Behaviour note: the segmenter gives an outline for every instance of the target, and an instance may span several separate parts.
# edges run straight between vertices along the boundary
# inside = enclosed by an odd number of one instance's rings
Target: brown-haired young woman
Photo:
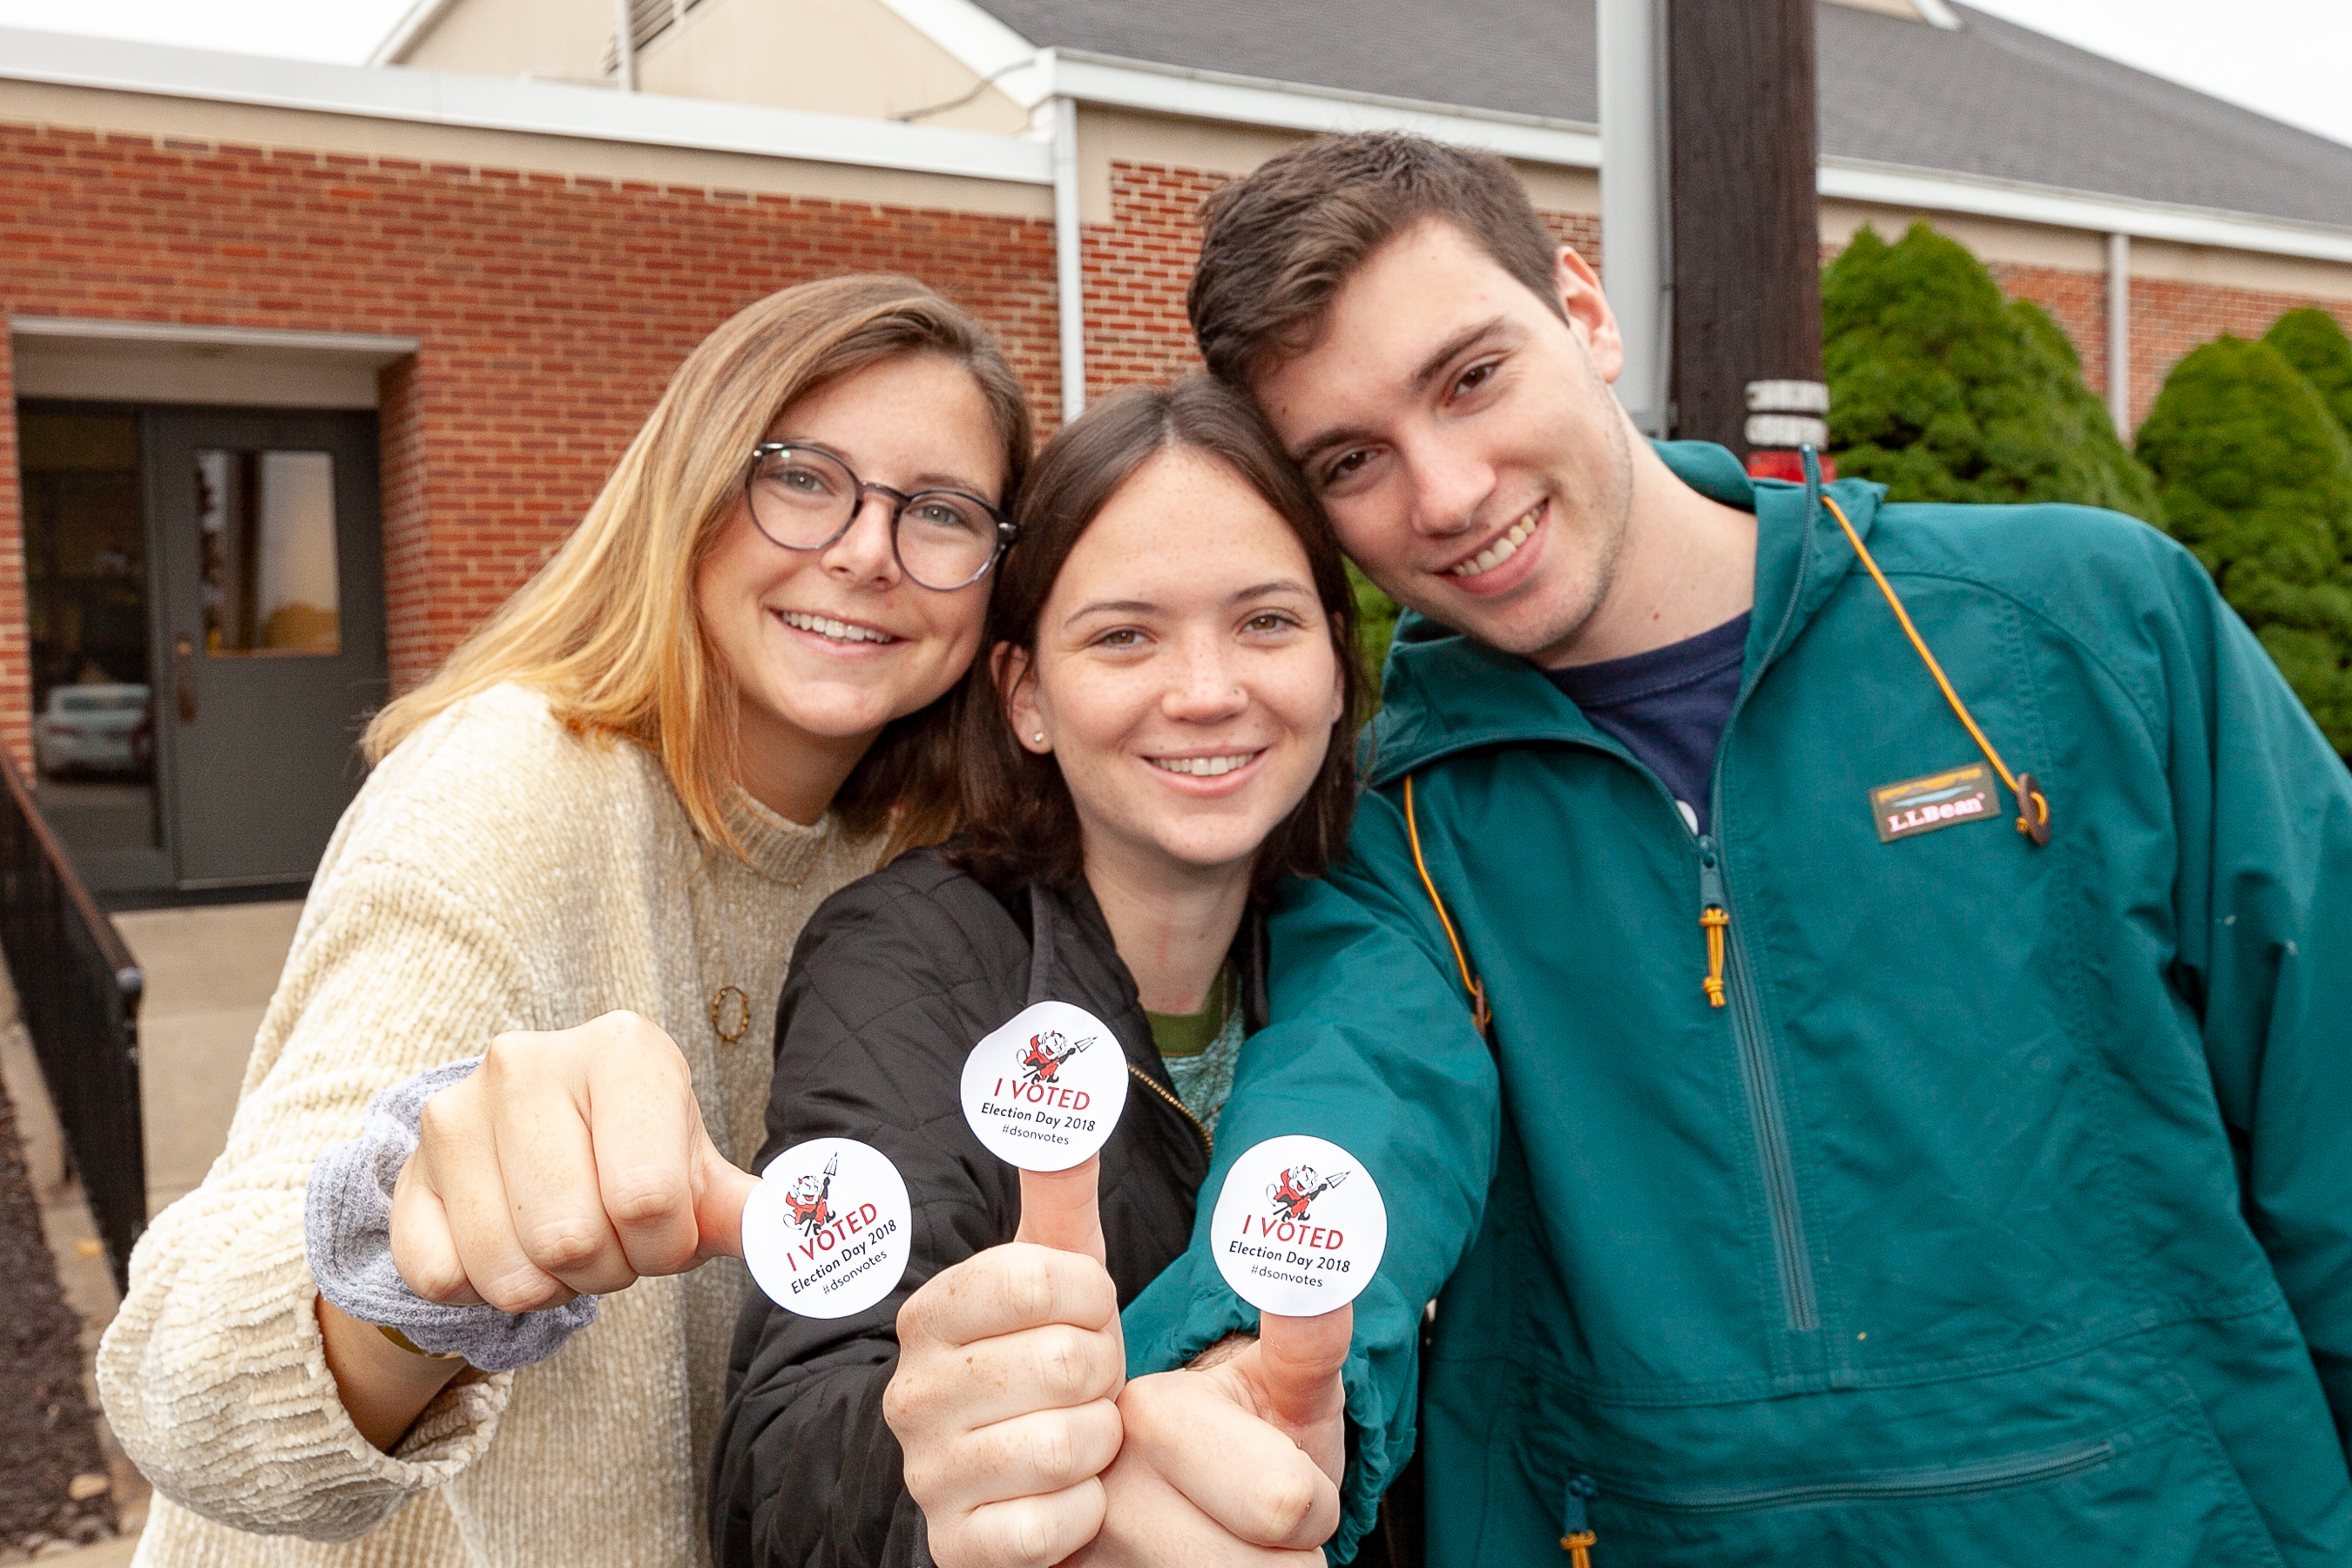
[[[425,686],[379,714],[366,742],[376,767],[329,847],[255,1049],[226,1151],[199,1189],[156,1218],[100,1355],[100,1380],[113,1428],[160,1492],[141,1561],[188,1564],[561,1564],[691,1562],[703,1456],[720,1411],[724,1336],[746,1282],[740,1266],[694,1267],[731,1250],[767,1090],[770,1029],[790,935],[824,895],[953,823],[954,689],[979,647],[990,573],[1013,531],[1003,513],[1025,466],[1031,432],[1016,380],[974,321],[911,279],[856,276],[782,290],[724,322],[685,362],[580,526],[551,562]],[[383,1107],[419,1081],[438,1087],[418,1131]]]
[[[1317,873],[1347,833],[1359,686],[1343,561],[1321,511],[1244,400],[1203,376],[1164,389],[1132,388],[1098,403],[1042,452],[1019,510],[1024,538],[1002,574],[963,718],[968,836],[911,855],[831,898],[804,928],[784,991],[765,1158],[815,1136],[856,1137],[890,1156],[906,1180],[916,1215],[908,1268],[897,1291],[863,1314],[815,1321],[751,1300],[739,1327],[711,1499],[713,1553],[724,1563],[1056,1563],[1097,1540],[1115,1498],[1118,1523],[1162,1528],[1149,1477],[1105,1475],[1122,1441],[1116,1310],[1185,1248],[1219,1111],[1244,1036],[1265,1023],[1262,910],[1285,878]],[[1086,1007],[1117,1036],[1133,1084],[1122,1119],[1099,1157],[1059,1176],[1023,1175],[984,1152],[964,1123],[957,1086],[971,1046],[1027,1005],[1049,998]],[[1249,1420],[1276,1448],[1263,1471],[1281,1495],[1314,1504],[1280,1531],[1327,1533],[1337,1519],[1337,1450],[1309,1458],[1273,1426]],[[1059,1407],[992,1426],[991,1398],[1034,1402],[1042,1371]],[[1315,1387],[1337,1399],[1336,1356]],[[1171,1532],[1169,1561],[1194,1560]]]

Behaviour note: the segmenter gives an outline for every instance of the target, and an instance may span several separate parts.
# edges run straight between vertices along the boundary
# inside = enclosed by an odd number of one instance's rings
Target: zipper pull
[[[1702,909],[1699,919],[1705,932],[1708,956],[1708,973],[1702,984],[1711,1007],[1720,1008],[1726,1005],[1725,973],[1727,932],[1730,918],[1715,843],[1710,836],[1700,837]]]
[[[1564,1531],[1559,1542],[1561,1549],[1569,1553],[1571,1568],[1591,1568],[1591,1550],[1597,1541],[1597,1534],[1591,1527],[1587,1501],[1598,1493],[1598,1484],[1591,1475],[1578,1474],[1568,1482],[1564,1510]]]

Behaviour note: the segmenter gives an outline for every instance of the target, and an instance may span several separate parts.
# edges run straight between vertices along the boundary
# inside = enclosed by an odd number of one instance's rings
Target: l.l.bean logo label
[[[1229,1172],[1212,1217],[1211,1238],[1220,1272],[1239,1296],[1263,1310],[1286,1316],[1314,1316],[1352,1300],[1369,1284],[1384,1253],[1387,1226],[1384,1203],[1371,1176],[1340,1146],[1310,1135],[1294,1134],[1270,1139],[1244,1152]]]
[[[902,1277],[911,1248],[910,1201],[902,1178],[888,1158],[867,1144],[850,1139],[823,1138],[796,1145],[770,1163],[743,1212],[743,1252],[755,1279],[772,1299],[800,1316],[835,1319],[864,1310],[887,1296]]]
[[[967,1121],[983,1147],[1013,1166],[1038,1172],[1056,1172],[1076,1166],[1100,1150],[1115,1127],[1125,1104],[1129,1080],[1124,1051],[1109,1028],[1082,1008],[1055,1000],[1034,1004],[981,1040],[968,1058],[961,1079],[961,1099]]]
[[[1888,842],[1961,824],[1995,818],[2000,815],[1990,768],[1981,763],[1874,788],[1870,795],[1878,837]]]

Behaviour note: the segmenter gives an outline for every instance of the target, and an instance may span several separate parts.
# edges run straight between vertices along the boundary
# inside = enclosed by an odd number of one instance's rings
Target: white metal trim
[[[879,0],[887,7],[982,79],[997,78],[992,87],[1023,109],[1034,110],[1052,95],[1038,47],[972,0]]]
[[[244,348],[312,354],[330,354],[385,363],[420,351],[420,340],[408,336],[241,328],[118,319],[89,319],[20,314],[7,318],[7,332],[12,336],[89,342],[98,341]]]
[[[435,23],[455,4],[457,0],[415,0],[365,58],[364,65],[377,67],[401,63],[410,49]]]
[[[1063,425],[1072,422],[1085,410],[1087,393],[1082,231],[1076,105],[1070,98],[1061,97],[1052,100],[1055,180],[1054,199],[1055,236],[1057,331]]]
[[[1193,118],[1314,132],[1404,130],[1529,161],[1564,166],[1598,168],[1601,150],[1597,128],[1582,122],[1456,106],[1067,51],[1051,51],[1051,91],[1087,102]]]
[[[1889,205],[1992,216],[2074,230],[2352,263],[2352,229],[2210,210],[1938,171],[1838,158],[1822,159],[1818,187],[1822,196]]]
[[[420,69],[353,67],[0,27],[0,79],[537,134],[742,153],[1039,185],[1052,184],[1050,148],[1029,139],[960,130],[551,83],[512,80]]]

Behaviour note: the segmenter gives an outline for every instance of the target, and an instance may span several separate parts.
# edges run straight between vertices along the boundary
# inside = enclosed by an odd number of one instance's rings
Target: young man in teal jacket
[[[1642,442],[1610,394],[1622,344],[1590,268],[1547,238],[1505,164],[1407,138],[1378,134],[1307,143],[1213,202],[1192,310],[1210,368],[1254,394],[1370,576],[1411,609],[1389,664],[1350,862],[1335,882],[1292,894],[1275,924],[1274,1023],[1245,1049],[1205,1193],[1260,1138],[1313,1131],[1347,1146],[1378,1179],[1391,1215],[1389,1260],[1356,1308],[1342,1560],[1419,1434],[1433,1564],[1685,1564],[2347,1563],[2352,1553],[2352,780],[2193,557],[2137,521],[2074,507],[1891,506],[1877,485],[1755,482],[1719,447]],[[1197,1242],[1125,1315],[1130,1366],[1156,1372],[1255,1324]],[[1471,975],[1493,1011],[1488,1041],[1470,1026]],[[1436,1300],[1417,1413],[1413,1345]]]

